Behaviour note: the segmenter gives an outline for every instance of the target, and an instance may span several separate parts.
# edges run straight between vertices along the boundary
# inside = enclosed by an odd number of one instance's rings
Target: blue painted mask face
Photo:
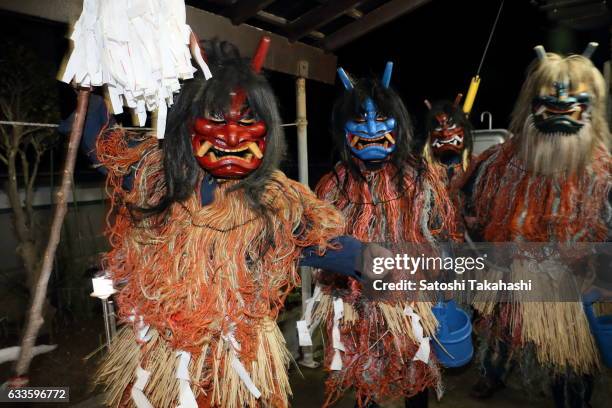
[[[389,155],[393,153],[396,148],[395,138],[396,122],[394,118],[387,117],[378,111],[377,106],[371,98],[367,98],[362,105],[362,111],[360,115],[353,120],[347,121],[345,127],[346,137],[346,141],[353,155],[363,161],[382,161],[387,159]]]

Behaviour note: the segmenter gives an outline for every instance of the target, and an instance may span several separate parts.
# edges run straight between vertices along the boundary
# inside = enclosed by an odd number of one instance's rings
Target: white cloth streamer
[[[151,373],[139,366],[138,366],[136,370],[136,380],[131,390],[131,397],[134,403],[137,408],[153,408],[153,406],[146,397],[143,392],[146,385],[149,379]]]
[[[198,404],[191,388],[189,370],[189,364],[191,357],[190,353],[185,351],[180,350],[175,353],[179,358],[176,373],[176,377],[179,382],[179,404],[176,408],[198,408]]]
[[[420,322],[420,318],[413,310],[410,306],[406,306],[404,310],[405,315],[409,317],[411,321],[412,328],[413,334],[415,338],[419,343],[419,347],[413,358],[413,361],[422,361],[427,364],[428,364],[430,356],[430,338],[424,336],[424,331],[422,326]]]
[[[73,81],[82,86],[107,86],[114,114],[122,113],[124,105],[130,108],[138,119],[139,125],[144,127],[147,116],[146,111],[157,111],[157,137],[163,138],[168,107],[173,104],[173,94],[180,90],[180,80],[192,78],[196,70],[191,63],[191,50],[195,53],[194,58],[202,70],[206,79],[212,76],[201,54],[199,46],[194,43],[191,29],[186,23],[186,14],[184,0],[84,0],[82,13],[75,25],[71,36],[74,46],[61,79],[65,83]]]

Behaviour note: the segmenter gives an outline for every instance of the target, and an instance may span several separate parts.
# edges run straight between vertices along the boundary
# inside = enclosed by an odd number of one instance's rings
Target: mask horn
[[[426,100],[425,98],[424,103],[429,110],[433,109],[432,108],[432,106],[429,100],[427,98]]]
[[[264,62],[267,55],[270,43],[270,37],[264,36],[261,38],[255,53],[252,58],[251,63],[252,70],[256,73],[260,73]]]
[[[547,58],[545,49],[544,48],[542,45],[539,45],[533,48],[537,56],[540,61],[544,60]]]
[[[350,79],[346,73],[343,68],[339,67],[337,70],[338,75],[345,89],[349,91],[354,89],[354,87]]]
[[[462,93],[458,93],[453,103],[453,107],[455,110],[458,106],[463,96],[463,94]]]
[[[596,50],[599,45],[597,42],[590,42],[587,46],[582,54],[585,58],[589,58],[590,59],[593,54]]]
[[[387,62],[385,67],[381,82],[384,88],[388,88],[390,83],[391,78],[393,69],[393,62],[389,61],[390,62]]]

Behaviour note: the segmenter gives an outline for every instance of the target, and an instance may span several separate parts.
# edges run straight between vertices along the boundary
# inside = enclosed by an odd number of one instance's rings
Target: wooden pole
[[[307,186],[309,185],[308,172],[307,132],[307,116],[306,93],[306,78],[308,71],[308,62],[304,61],[300,61],[298,65],[298,76],[296,79],[296,120],[298,144],[298,159],[299,181]],[[300,267],[300,273],[301,277],[302,313],[305,313],[306,302],[311,296],[312,274],[312,269],[308,267]],[[313,360],[313,346],[304,346],[302,349],[302,359],[299,364],[308,367],[315,368],[319,364]]]
[[[76,110],[70,135],[60,188],[56,196],[57,201],[51,226],[49,238],[42,262],[41,269],[32,299],[25,330],[21,342],[20,354],[15,366],[15,373],[16,377],[13,382],[22,385],[27,385],[28,380],[26,375],[33,357],[34,346],[40,329],[44,321],[43,316],[43,307],[46,297],[48,284],[52,270],[56,251],[60,240],[62,226],[67,210],[67,197],[70,192],[78,149],[82,135],[90,93],[90,89],[80,89],[78,93]]]

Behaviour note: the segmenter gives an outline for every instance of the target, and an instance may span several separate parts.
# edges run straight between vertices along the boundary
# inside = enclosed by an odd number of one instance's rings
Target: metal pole
[[[117,329],[116,320],[116,316],[114,307],[114,303],[111,299],[108,302],[108,309],[109,317],[110,329],[111,339],[113,339],[116,335]]]
[[[306,87],[306,82],[305,78],[308,74],[308,62],[301,60],[298,64],[298,76],[296,79],[296,119],[298,146],[298,163],[299,181],[307,186],[309,185],[308,174],[307,126]],[[311,297],[312,271],[309,267],[300,267],[302,299],[302,315],[305,311],[306,301]],[[313,346],[306,346],[302,348],[302,356],[301,365],[309,367],[317,367],[318,363],[313,358]]]
[[[111,330],[110,328],[109,315],[108,300],[109,299],[106,298],[102,299],[103,313],[104,324],[106,339],[106,343],[108,348],[110,349],[111,343]]]

